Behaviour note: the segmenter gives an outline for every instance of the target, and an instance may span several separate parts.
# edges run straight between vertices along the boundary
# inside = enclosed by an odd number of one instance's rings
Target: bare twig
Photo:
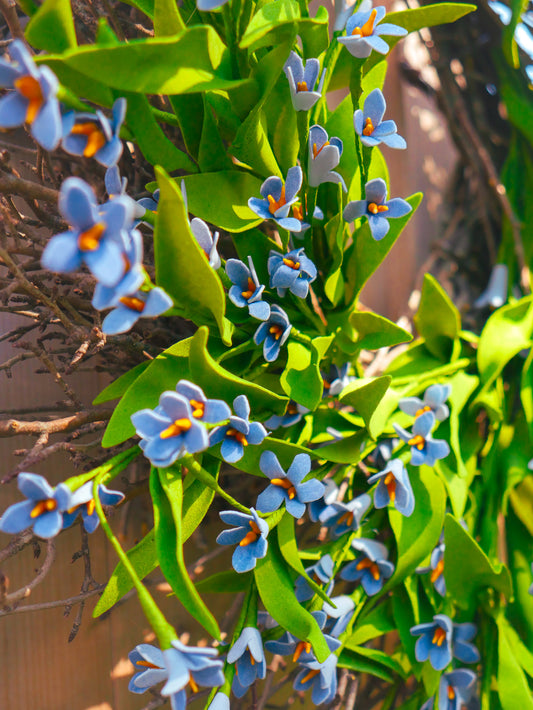
[[[4,603],[4,607],[10,607],[23,599],[28,597],[36,586],[41,583],[51,569],[55,556],[56,549],[55,546],[55,541],[52,539],[47,542],[47,552],[43,564],[33,579],[28,584],[12,593],[5,596]]]

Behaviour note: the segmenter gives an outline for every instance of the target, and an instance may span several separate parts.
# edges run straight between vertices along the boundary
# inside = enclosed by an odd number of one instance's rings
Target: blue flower
[[[289,632],[285,632],[278,639],[267,641],[264,647],[271,653],[284,656],[291,655],[293,662],[305,663],[315,661],[316,658],[313,652],[311,643],[299,639]],[[311,613],[321,630],[325,627],[327,616],[325,612],[317,610]],[[330,651],[334,652],[340,645],[338,640],[324,633],[324,637],[329,647]]]
[[[264,321],[267,320],[270,314],[270,307],[268,303],[262,300],[262,296],[265,286],[260,284],[254,267],[252,257],[248,256],[249,268],[241,261],[237,259],[228,259],[226,263],[226,274],[233,284],[229,291],[229,298],[238,308],[248,307],[249,314],[256,319]]]
[[[414,422],[411,434],[395,423],[393,425],[400,438],[411,446],[411,464],[417,466],[424,464],[429,466],[433,466],[437,460],[441,459],[447,456],[450,450],[447,442],[443,440],[436,440],[431,437],[430,432],[435,422],[435,418],[433,412],[426,412],[418,417]]]
[[[273,415],[264,422],[265,427],[274,430],[280,427],[287,428],[297,423],[302,419],[303,415],[311,411],[302,405],[298,404],[292,400],[290,400],[284,415]]]
[[[301,187],[303,178],[301,166],[295,166],[288,169],[286,183],[284,185],[282,179],[276,176],[271,176],[264,181],[260,189],[263,200],[252,196],[248,201],[248,206],[256,214],[264,219],[273,219],[279,226],[292,232],[301,232],[303,223],[298,219],[288,216],[291,207],[298,199],[297,195]]]
[[[273,305],[268,320],[264,322],[259,326],[254,335],[254,342],[258,345],[264,341],[263,350],[264,359],[268,362],[272,362],[276,360],[280,353],[281,346],[285,343],[289,336],[292,328],[287,315],[283,309],[277,305]]]
[[[95,507],[95,502],[93,496],[93,481],[89,481],[72,493],[68,511],[64,512],[63,517],[63,528],[66,529],[72,525],[80,512],[81,512],[84,527],[87,532],[91,533],[95,531],[99,524],[99,519]],[[124,498],[123,492],[109,490],[105,485],[101,484],[98,487],[98,497],[102,504],[108,506],[113,506],[119,504]]]
[[[198,10],[204,12],[211,11],[220,7],[225,4],[229,0],[198,0],[196,2]]]
[[[386,579],[390,578],[394,571],[394,565],[388,561],[388,551],[386,547],[377,541],[363,538],[357,538],[352,543],[353,548],[360,551],[364,554],[346,565],[342,570],[340,575],[343,580],[350,581],[360,581],[366,594],[370,596],[377,594],[382,588]]]
[[[127,177],[121,177],[118,165],[113,165],[106,170],[104,179],[106,191],[110,199],[118,197],[125,197],[131,200],[133,208],[133,215],[135,220],[134,224],[136,225],[146,212],[147,207],[140,204],[147,200],[154,201],[149,198],[144,198],[138,201],[134,200],[126,194],[128,182]]]
[[[333,560],[329,554],[326,554],[315,564],[305,568],[306,573],[319,584],[327,584],[326,594],[330,594],[334,586],[333,576],[334,568]],[[301,603],[310,600],[316,594],[303,576],[299,576],[295,583],[295,593],[297,600]]]
[[[137,199],[137,204],[146,210],[147,209],[154,212],[157,212],[159,199],[160,195],[160,189],[158,188],[153,192],[151,197],[144,197],[138,200]]]
[[[477,663],[480,659],[480,655],[478,650],[475,645],[470,642],[477,632],[477,628],[475,624],[471,623],[463,623],[459,624],[453,623],[452,648],[453,656],[465,663]]]
[[[121,296],[118,300],[116,307],[106,316],[102,324],[102,332],[108,335],[113,335],[129,331],[139,318],[144,317],[156,317],[162,314],[171,308],[174,305],[172,299],[162,288],[156,287],[148,291],[138,291],[128,296]]]
[[[316,92],[314,89],[318,76],[319,70],[319,61],[315,58],[308,59],[304,67],[303,61],[296,52],[292,51],[284,67],[284,71],[287,77],[293,106],[296,111],[308,111],[321,97],[322,88],[325,77],[325,68],[322,74],[319,85]]]
[[[312,700],[315,705],[332,702],[335,697],[337,690],[337,667],[338,657],[335,653],[331,653],[323,663],[319,663],[317,660],[301,663],[302,669],[297,675],[292,688],[298,691],[312,689]]]
[[[446,586],[443,571],[444,573],[444,556],[445,550],[444,537],[444,533],[442,533],[438,544],[432,551],[430,558],[430,567],[420,567],[416,569],[416,572],[420,574],[425,574],[431,571],[430,581],[434,586],[436,591],[443,597],[446,595]]]
[[[449,408],[445,403],[449,396],[451,391],[451,385],[440,385],[436,384],[428,387],[423,396],[423,400],[417,397],[411,397],[400,399],[398,407],[404,412],[412,416],[417,417],[426,412],[432,411],[437,421],[444,421],[449,415]]]
[[[309,285],[316,279],[317,273],[317,269],[311,260],[305,255],[304,248],[300,247],[289,252],[284,256],[277,251],[271,250],[268,259],[268,269],[270,277],[270,288],[277,288],[278,296],[284,297],[289,289],[295,295],[301,298],[306,298],[309,291]]]
[[[230,418],[231,411],[227,403],[221,400],[213,399],[207,399],[204,393],[200,387],[189,381],[185,380],[180,380],[176,386],[176,391],[181,395],[187,398],[192,409],[192,417],[205,423],[215,424]]]
[[[229,425],[219,426],[212,430],[209,436],[209,445],[212,446],[222,442],[221,451],[222,458],[229,463],[233,463],[241,459],[244,454],[244,447],[250,445],[259,445],[268,434],[262,423],[249,421],[250,407],[247,397],[244,395],[240,395],[234,399],[233,406],[235,414],[230,416]]]
[[[63,130],[60,108],[57,98],[58,82],[53,72],[47,66],[37,67],[28,51],[21,40],[16,39],[9,46],[8,50],[13,62],[0,59],[0,88],[13,89],[0,99],[0,129],[7,129],[29,124],[31,133],[36,142],[46,150],[54,150],[59,143]]]
[[[219,534],[216,541],[222,545],[230,545],[237,544],[232,557],[233,568],[239,573],[247,572],[255,568],[257,559],[265,557],[268,546],[267,538],[269,531],[268,523],[259,517],[255,509],[251,508],[250,515],[241,512],[225,511],[220,512],[220,516],[224,523],[239,526],[230,530],[226,530]]]
[[[379,481],[374,494],[374,506],[378,509],[385,507],[392,502],[395,508],[403,515],[408,517],[413,513],[415,505],[415,500],[408,473],[404,464],[400,459],[394,459],[388,463],[386,467],[381,471],[375,474],[368,479],[369,486]]]
[[[192,454],[207,449],[209,442],[206,427],[195,418],[187,398],[173,391],[164,391],[159,398],[159,405],[154,409],[144,409],[132,414],[131,419],[138,435],[142,438],[140,445],[145,455],[153,465],[162,468],[167,467],[186,454]]]
[[[442,675],[440,679],[439,688],[439,710],[462,710],[462,708],[468,707],[475,689],[476,676],[472,671],[465,669],[459,669]],[[434,698],[432,697],[422,706],[421,710],[433,710],[434,704]]]
[[[111,287],[97,282],[93,296],[92,304],[95,309],[102,310],[117,306],[121,298],[134,295],[143,284],[145,280],[145,273],[143,265],[143,241],[141,233],[136,228],[129,232],[121,231],[120,236],[122,248],[122,258],[125,265],[125,271],[119,282]]]
[[[337,38],[355,58],[367,58],[373,50],[384,55],[389,51],[389,45],[382,39],[380,35],[397,36],[403,36],[407,34],[407,30],[397,25],[386,23],[380,24],[386,14],[386,9],[382,5],[370,10],[357,11],[348,20],[346,26],[346,36]]]
[[[199,218],[193,218],[189,223],[193,235],[209,261],[209,265],[215,270],[219,269],[221,265],[221,259],[218,253],[217,248],[220,234],[217,232],[213,235],[205,222]],[[180,187],[187,212],[188,210],[187,197],[185,183],[182,179]],[[159,200],[159,195],[154,192],[153,198]]]
[[[308,149],[308,181],[310,186],[317,187],[321,184],[326,182],[335,183],[341,183],[345,192],[347,189],[344,180],[341,175],[332,170],[339,164],[343,149],[342,140],[336,137],[329,139],[326,130],[318,125],[313,125],[309,130]]]
[[[337,638],[345,632],[353,616],[355,604],[352,598],[346,595],[342,595],[330,599],[336,605],[333,606],[325,602],[322,609],[331,620],[327,622],[326,627],[330,635]]]
[[[359,200],[348,203],[343,212],[344,221],[351,222],[360,217],[367,217],[372,236],[377,241],[384,239],[390,228],[389,219],[402,217],[412,211],[412,207],[403,198],[394,198],[387,201],[387,187],[385,181],[379,177],[366,183],[365,190],[365,200]]]
[[[355,4],[350,4],[345,0],[335,0],[335,15],[334,32],[338,32],[344,30],[348,19],[353,13],[355,8]],[[372,9],[372,0],[362,0],[357,9],[358,12],[369,11]]]
[[[133,218],[131,200],[122,197],[118,197],[99,207],[92,188],[80,178],[70,176],[62,184],[59,197],[59,210],[68,223],[74,228],[70,231],[55,235],[46,246],[42,255],[41,261],[44,268],[61,273],[67,273],[77,270],[84,262],[97,280],[105,286],[113,287],[122,279],[127,269],[127,265],[123,257],[125,244],[129,241],[128,233],[131,228]]]
[[[338,396],[346,386],[355,380],[354,376],[349,376],[348,373],[352,363],[346,362],[340,367],[334,364],[331,365],[328,376],[322,375],[324,388],[323,393],[323,397],[330,396]]]
[[[391,458],[392,453],[400,441],[396,438],[388,438],[380,441],[372,452],[367,456],[367,460],[370,465],[376,468],[381,468],[385,466]]]
[[[439,671],[444,669],[451,663],[452,657],[452,644],[453,624],[450,618],[443,614],[438,614],[433,617],[433,622],[416,625],[410,629],[411,634],[415,636],[420,636],[415,645],[415,656],[417,661],[421,662],[425,661],[429,658],[431,664],[434,669]]]
[[[339,490],[337,485],[332,478],[323,479],[323,482],[325,489],[324,495],[319,499],[310,503],[308,507],[309,518],[313,522],[319,522],[320,516],[328,507],[337,500],[338,492]]]
[[[145,644],[140,644],[128,655],[137,672],[130,680],[129,690],[135,693],[142,693],[156,684],[166,680],[165,686],[160,690],[163,696],[170,697],[172,710],[185,710],[187,702],[185,688],[189,683],[195,693],[199,685],[209,687],[216,687],[224,684],[223,662],[219,659],[216,649],[195,647],[189,647],[174,639],[171,648],[161,651],[155,647]]]
[[[43,476],[36,474],[23,472],[18,475],[18,488],[28,500],[11,505],[4,513],[0,520],[0,531],[10,534],[16,534],[31,526],[36,536],[47,539],[56,536],[63,527],[63,512],[71,508],[71,493],[68,487],[61,483],[56,488],[51,487]]]
[[[220,691],[216,693],[207,710],[230,710],[230,705],[229,698],[224,692]]]
[[[383,143],[391,148],[406,149],[406,143],[404,139],[397,134],[397,126],[393,120],[382,121],[386,107],[386,103],[383,95],[380,89],[377,88],[370,92],[365,100],[363,110],[359,109],[354,113],[354,123],[355,131],[359,136],[364,146],[372,147]]]
[[[482,308],[486,306],[496,309],[500,307],[507,301],[508,293],[508,268],[506,264],[494,264],[487,287],[474,303],[473,308]]]
[[[227,663],[236,663],[236,673],[233,679],[232,686],[232,691],[237,698],[243,697],[251,685],[258,679],[264,679],[266,675],[266,662],[263,649],[261,635],[257,628],[251,627],[245,627],[229,651],[227,657]]]
[[[355,532],[360,526],[363,518],[371,504],[372,500],[368,494],[363,494],[346,503],[334,501],[324,509],[319,518],[321,523],[329,528],[331,536],[335,539],[348,532]]]
[[[263,451],[260,460],[260,469],[271,481],[270,485],[257,497],[257,509],[264,513],[272,512],[280,508],[284,500],[287,511],[298,520],[305,514],[306,504],[322,497],[325,491],[324,485],[315,478],[302,483],[302,479],[309,474],[311,467],[311,460],[308,454],[302,453],[295,456],[287,472],[283,470],[275,454],[270,451]]]
[[[122,155],[123,146],[119,134],[126,112],[126,100],[122,97],[115,101],[112,110],[112,119],[110,120],[99,110],[94,113],[77,113],[71,112],[64,117],[65,134],[62,143],[64,150],[70,154],[89,158],[94,157],[96,161],[108,168],[116,164]]]

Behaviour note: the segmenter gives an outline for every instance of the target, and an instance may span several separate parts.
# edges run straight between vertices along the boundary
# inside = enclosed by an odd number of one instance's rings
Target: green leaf
[[[304,577],[308,584],[319,597],[325,602],[333,604],[329,597],[319,584],[308,575],[299,556],[298,547],[295,535],[295,519],[286,510],[276,528],[279,546],[282,555],[285,560],[297,574]]]
[[[51,53],[55,52],[60,53],[77,46],[76,36],[72,11],[70,0],[45,0],[30,20],[25,31],[25,36],[29,43],[34,47]]]
[[[343,177],[349,190],[352,178],[355,179],[353,166],[358,165],[355,144],[353,118],[354,110],[352,102],[351,95],[347,95],[341,102],[329,117],[325,125],[325,129],[330,137],[339,137],[343,142],[343,149],[342,158],[339,165],[335,170]]]
[[[202,94],[198,93],[194,94],[175,95],[168,97],[172,107],[178,120],[180,129],[187,151],[193,158],[197,159],[199,150],[203,124],[204,103]]]
[[[114,100],[113,93],[104,81],[97,81],[86,76],[82,73],[65,64],[61,56],[47,55],[34,56],[35,63],[39,65],[45,63],[56,75],[62,86],[66,87],[70,90],[77,96],[82,96],[87,100],[95,103],[100,106],[111,107]]]
[[[516,69],[520,68],[520,60],[517,42],[515,39],[515,33],[517,26],[520,22],[522,13],[526,12],[529,4],[528,0],[511,0],[511,4],[512,15],[509,23],[503,26],[502,37],[502,48],[508,64]]]
[[[471,536],[451,515],[447,515],[445,523],[445,544],[444,573],[447,589],[459,606],[466,608],[475,601],[475,595],[487,587],[494,587],[509,599],[511,595],[511,580],[507,568],[499,563],[492,564],[485,553]]]
[[[132,92],[123,91],[122,95],[127,99],[127,111],[126,122],[128,127],[132,132],[139,147],[145,158],[153,165],[159,165],[166,170],[171,171],[179,169],[197,173],[197,168],[194,162],[167,137],[156,120],[146,97]]]
[[[107,611],[129,591],[134,585],[129,574],[120,561],[115,568],[93,612],[93,617],[96,618]],[[127,556],[141,580],[153,571],[158,565],[158,559],[153,528],[137,545],[127,552]]]
[[[353,266],[355,268],[354,297],[358,295],[367,281],[383,261],[396,241],[403,229],[415,212],[422,199],[422,193],[417,193],[406,200],[413,208],[408,215],[390,221],[390,229],[385,238],[379,241],[374,240],[366,221],[358,232],[352,256]]]
[[[120,0],[131,6],[138,9],[145,14],[151,19],[153,19],[155,12],[155,0]]]
[[[102,390],[92,402],[95,405],[103,403],[122,397],[127,390],[133,383],[146,369],[152,361],[151,360],[147,360],[140,363],[122,375]]]
[[[182,507],[183,499],[183,487],[181,473],[168,467],[167,469],[153,469],[150,478],[150,489],[154,506],[154,529],[160,567],[175,594],[186,609],[214,638],[220,639],[220,630],[214,617],[202,600],[188,574],[183,555]]]
[[[202,133],[199,148],[198,160],[201,172],[215,172],[221,170],[231,169],[233,165],[228,153],[228,151],[221,138],[215,115],[209,99],[209,92],[203,95],[204,107]]]
[[[357,344],[359,349],[376,350],[383,347],[392,347],[399,344],[408,342],[412,340],[413,336],[404,329],[382,316],[370,312],[356,311],[351,314],[349,320],[351,324],[356,332]]]
[[[377,664],[383,668],[383,670],[388,669],[404,678],[406,677],[406,674],[399,662],[389,654],[377,649],[369,648],[353,645],[349,642],[345,645],[350,651],[371,661]]]
[[[447,358],[451,355],[454,343],[458,337],[461,327],[460,315],[450,298],[433,276],[425,273],[419,308],[414,318],[415,325],[419,333],[424,339],[427,348],[435,357]]]
[[[394,682],[394,677],[390,670],[381,663],[377,662],[373,658],[369,658],[367,654],[363,654],[344,647],[339,656],[338,667],[343,668],[347,668],[353,671],[361,673],[367,673],[375,676],[389,683]],[[362,649],[369,652],[372,649]]]
[[[254,572],[255,579],[260,597],[268,613],[286,630],[300,640],[310,642],[318,661],[323,662],[330,654],[326,641],[315,619],[296,599],[293,582],[275,539],[272,533],[268,540],[268,549],[266,557],[258,559]]]
[[[218,228],[231,232],[241,232],[258,225],[264,220],[252,212],[248,206],[248,198],[260,195],[261,180],[254,176],[240,171],[232,170],[186,176],[185,180],[189,210],[194,214],[212,224],[216,224]]]
[[[344,388],[339,398],[342,403],[351,405],[363,419],[370,437],[374,439],[382,432],[375,430],[373,416],[379,404],[383,398],[391,382],[391,377],[387,375],[382,377],[360,379]]]
[[[154,32],[156,37],[170,36],[175,35],[185,29],[185,25],[182,19],[175,0],[155,0],[153,24],[154,24]]]
[[[467,402],[471,395],[479,384],[479,377],[472,375],[468,375],[463,372],[458,372],[447,382],[451,387],[451,392],[448,399],[450,406],[450,416],[449,420],[450,432],[450,438],[449,442],[457,463],[457,473],[464,478],[468,476],[468,472],[463,459],[463,455],[461,449],[460,424],[460,415]]]
[[[504,634],[512,653],[519,664],[530,677],[533,678],[533,654],[523,642],[515,629],[510,625],[505,616],[501,615],[498,619],[498,626],[500,633]]]
[[[526,476],[522,482],[510,492],[510,501],[516,515],[529,532],[533,540],[533,475]]]
[[[529,428],[530,438],[533,437],[533,350],[531,350],[528,355],[524,364],[522,371],[520,387],[520,396],[525,417]]]
[[[360,461],[362,457],[361,447],[366,441],[368,437],[368,433],[366,429],[362,429],[353,435],[323,446],[314,453],[321,459],[336,463],[348,463],[354,465]]]
[[[493,313],[488,320],[481,334],[477,354],[477,362],[481,378],[486,388],[494,381],[508,362],[523,349],[530,347],[533,327],[533,296],[528,296],[513,304],[505,305]]]
[[[252,572],[238,573],[231,569],[211,575],[204,579],[197,582],[195,586],[198,591],[204,593],[223,593],[234,594],[245,591],[249,588],[250,582],[252,576]]]
[[[289,341],[287,348],[288,353],[287,364],[280,378],[281,385],[284,391],[290,398],[311,410],[315,409],[321,399],[323,391],[323,382],[319,367],[320,359],[315,348],[310,348],[299,342]]]
[[[188,338],[177,343],[150,362],[145,369],[130,386],[115,409],[106,429],[102,442],[103,448],[115,446],[123,442],[136,433],[130,418],[133,413],[144,408],[156,408],[160,395],[166,390],[174,390],[179,379],[185,378],[189,375],[188,356],[192,338]]]
[[[101,47],[93,45],[86,45],[54,57],[57,64],[64,65],[120,91],[128,91],[147,94],[181,94],[206,90],[227,89],[248,84],[248,80],[233,80],[225,46],[216,31],[210,26],[197,25],[186,30],[176,36],[145,39],[134,39],[113,47]]]
[[[522,710],[533,710],[533,698],[525,676],[520,666],[519,661],[513,652],[505,633],[505,626],[500,622],[498,625],[498,670],[497,674],[498,692],[502,710],[515,710],[519,708]]]
[[[419,469],[419,475],[409,475],[415,499],[415,508],[413,513],[410,517],[406,517],[397,512],[394,508],[389,508],[389,518],[396,540],[398,552],[396,569],[394,575],[385,586],[383,592],[397,585],[415,571],[416,567],[426,558],[438,542],[442,529],[445,514],[446,496],[442,482],[430,468],[422,465]]]
[[[391,608],[389,603],[383,603],[362,618],[357,624],[352,635],[349,638],[349,643],[353,646],[359,646],[375,638],[379,637],[392,631],[396,630],[396,624],[392,614]]]
[[[189,361],[191,377],[196,384],[203,388],[208,397],[215,397],[224,399],[231,404],[235,398],[241,394],[246,395],[250,403],[252,420],[259,414],[263,412],[282,414],[287,406],[287,399],[270,391],[259,385],[232,374],[217,363],[207,351],[208,333],[207,327],[202,327],[195,334],[191,340]]]
[[[223,340],[227,345],[231,344],[229,322],[225,320],[225,293],[219,277],[209,264],[202,249],[192,233],[182,195],[175,182],[161,169],[156,167],[156,173],[160,190],[158,213],[154,235],[156,278],[157,284],[173,297],[181,311],[198,325],[215,320],[218,326]],[[176,278],[176,265],[179,265],[179,278]]]
[[[388,13],[387,16],[387,22],[399,25],[405,28],[409,32],[414,32],[424,28],[454,22],[466,15],[477,10],[477,5],[458,2],[441,2],[431,5],[427,5],[423,7]]]

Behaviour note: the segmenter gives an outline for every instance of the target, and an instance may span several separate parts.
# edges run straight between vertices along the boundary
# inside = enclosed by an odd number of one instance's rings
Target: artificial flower
[[[226,402],[216,399],[208,399],[201,388],[197,385],[187,380],[180,380],[176,386],[176,391],[181,395],[187,398],[192,409],[192,417],[204,423],[214,424],[229,419],[231,415],[231,411]]]
[[[304,569],[307,575],[315,580],[319,584],[327,584],[326,590],[326,594],[330,594],[334,585],[333,577],[334,567],[334,563],[331,555],[326,554],[316,563]],[[316,594],[304,576],[301,576],[296,579],[295,586],[295,593],[297,600],[301,603],[310,600]]]
[[[386,105],[385,99],[380,89],[376,88],[368,94],[364,102],[363,109],[356,110],[354,114],[354,123],[355,131],[365,146],[372,147],[383,143],[389,147],[393,148],[402,149],[406,149],[406,142],[397,132],[397,127],[394,121],[391,120],[383,121]]]
[[[449,396],[451,391],[451,385],[444,385],[434,384],[427,388],[422,399],[415,397],[404,398],[399,401],[398,405],[401,410],[409,415],[417,417],[431,410],[438,421],[444,421],[449,415],[449,408],[445,403]]]
[[[300,247],[291,251],[284,255],[271,249],[268,260],[268,268],[270,279],[270,287],[277,289],[278,296],[284,297],[288,291],[301,298],[306,298],[309,291],[309,285],[316,279],[317,273],[316,267],[310,259],[305,255],[304,248]]]
[[[227,656],[227,663],[236,663],[236,672],[233,679],[232,686],[232,691],[237,698],[243,697],[251,685],[258,679],[264,679],[266,675],[266,662],[263,649],[261,635],[257,628],[247,626],[243,629],[239,637],[230,649]]]
[[[337,692],[337,668],[338,656],[332,653],[322,664],[315,660],[301,663],[302,669],[297,675],[293,684],[293,688],[298,691],[305,691],[311,689],[312,693],[312,700],[315,705],[332,702]]]
[[[69,505],[69,509],[63,513],[63,529],[68,528],[73,524],[79,513],[81,514],[85,530],[89,533],[95,532],[99,524],[99,519],[96,510],[93,495],[93,481],[91,480],[84,484],[72,493]],[[113,506],[118,505],[124,498],[123,492],[109,490],[105,485],[101,484],[98,487],[98,496],[101,503],[106,506]]]
[[[228,259],[225,267],[226,273],[232,284],[228,294],[231,301],[239,308],[247,307],[250,315],[255,318],[262,321],[267,320],[270,314],[270,307],[268,303],[262,300],[262,297],[265,286],[260,284],[253,263],[252,257],[248,256],[248,267],[241,261],[237,259]]]
[[[264,322],[259,326],[254,335],[254,342],[258,345],[264,341],[263,352],[264,359],[268,362],[272,362],[276,360],[280,353],[281,346],[285,343],[289,336],[292,328],[287,315],[283,309],[277,305],[273,305],[268,320]]]
[[[506,264],[495,264],[492,269],[487,287],[474,303],[473,308],[482,308],[489,306],[493,309],[499,308],[507,301],[508,291],[508,268]]]
[[[415,421],[412,428],[412,433],[409,433],[397,424],[392,424],[400,438],[411,446],[411,464],[416,466],[423,465],[433,466],[437,460],[444,458],[448,455],[450,450],[448,443],[444,440],[437,440],[433,439],[430,432],[435,422],[435,418],[433,412],[428,411],[420,415]]]
[[[356,538],[352,543],[352,547],[357,550],[364,553],[353,561],[347,564],[342,570],[340,575],[343,580],[350,581],[360,581],[365,592],[370,596],[377,594],[382,588],[386,579],[390,578],[394,571],[394,565],[388,559],[388,550],[384,545],[376,541],[363,538]]]
[[[415,505],[415,500],[408,473],[406,467],[400,459],[394,459],[387,463],[386,467],[381,471],[369,477],[368,484],[372,485],[378,481],[378,484],[374,493],[374,507],[378,509],[383,508],[392,503],[397,510],[403,515],[408,517],[413,513]]]
[[[98,162],[106,167],[110,167],[118,162],[122,154],[123,146],[119,134],[126,112],[126,101],[123,97],[114,102],[112,109],[112,118],[108,119],[102,111],[98,110],[94,113],[79,113],[71,112],[64,117],[65,135],[62,142],[63,149],[72,155],[83,156],[88,158],[93,157]]]
[[[268,523],[259,517],[255,509],[251,507],[249,515],[241,512],[231,511],[220,511],[220,516],[224,523],[239,526],[222,532],[218,535],[216,542],[222,545],[232,545],[237,544],[232,556],[232,565],[236,572],[243,573],[252,570],[256,565],[257,560],[266,556],[268,545],[267,537],[269,532]]]
[[[128,296],[121,296],[113,310],[106,316],[102,324],[102,332],[108,335],[113,335],[129,331],[139,318],[144,317],[156,317],[162,314],[168,310],[173,306],[173,300],[162,288],[156,287],[148,291],[138,291]]]
[[[350,201],[343,211],[344,221],[351,222],[358,218],[363,217],[367,218],[372,236],[377,241],[383,239],[390,230],[389,219],[402,217],[412,211],[412,207],[403,198],[394,198],[387,201],[387,187],[385,181],[379,177],[366,183],[365,188],[365,200]]]
[[[450,663],[452,659],[452,645],[453,623],[449,617],[443,614],[438,614],[433,617],[433,622],[416,625],[410,629],[411,634],[415,636],[420,636],[415,645],[415,657],[418,662],[422,662],[429,659],[432,666],[435,670],[440,671],[447,667]]]
[[[318,76],[319,70],[319,61],[315,58],[308,59],[304,66],[303,61],[296,52],[292,51],[284,67],[284,71],[287,77],[293,106],[296,111],[308,111],[321,97],[322,88],[325,77],[325,68],[322,74],[319,84],[316,91],[314,89]]]
[[[210,432],[209,439],[210,446],[215,445],[222,442],[221,455],[226,462],[233,463],[241,459],[244,454],[244,447],[250,445],[259,445],[268,434],[262,423],[249,421],[250,406],[246,395],[240,395],[234,399],[233,406],[235,414],[230,416],[229,424],[217,427]]]
[[[347,20],[346,29],[346,36],[339,37],[338,41],[345,46],[352,56],[359,58],[367,58],[373,50],[384,55],[389,51],[389,45],[382,39],[380,35],[395,36],[403,36],[407,34],[407,30],[395,24],[382,22],[386,14],[386,9],[382,5],[371,9],[359,10]]]
[[[285,184],[278,176],[271,176],[264,181],[260,189],[260,193],[263,199],[252,197],[248,199],[248,206],[256,214],[264,219],[273,219],[279,226],[292,232],[302,232],[303,224],[300,219],[288,216],[292,205],[298,201],[298,193],[301,188],[303,176],[301,166],[289,167]]]
[[[347,190],[344,180],[341,175],[333,171],[333,170],[339,163],[343,150],[343,144],[341,139],[336,137],[329,138],[325,129],[318,125],[314,125],[309,128],[308,151],[308,182],[311,187],[317,187],[321,184],[326,183],[340,183],[345,191]]]
[[[321,523],[325,526],[329,528],[331,536],[335,539],[348,532],[353,532],[359,529],[364,516],[371,504],[372,500],[368,494],[363,494],[356,497],[347,503],[338,501],[334,501],[323,510],[319,517]]]

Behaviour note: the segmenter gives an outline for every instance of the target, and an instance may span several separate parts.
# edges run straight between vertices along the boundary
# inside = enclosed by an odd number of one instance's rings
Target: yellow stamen
[[[443,628],[439,627],[435,630],[435,632],[432,640],[432,644],[436,644],[439,647],[441,647],[443,643],[446,638],[446,632]]]
[[[430,581],[434,584],[441,575],[443,573],[444,567],[444,559],[440,559],[437,564],[435,568],[432,572],[430,577]]]
[[[408,442],[409,445],[417,448],[421,451],[423,449],[425,445],[425,441],[424,437],[420,435],[416,435],[415,437],[411,438]]]
[[[81,232],[78,238],[78,246],[81,251],[95,251],[99,247],[102,236],[105,231],[106,227],[105,223],[100,222],[95,224],[87,230],[83,232]]]
[[[74,125],[71,131],[72,135],[82,135],[87,136],[87,143],[83,152],[84,157],[93,157],[97,151],[101,149],[106,143],[106,138],[96,123],[92,122],[86,122]]]
[[[354,516],[353,512],[348,511],[345,513],[339,518],[338,523],[340,524],[345,523],[348,527],[352,525],[354,517]]]
[[[281,336],[283,332],[283,330],[280,326],[276,325],[272,325],[269,329],[269,333],[273,335],[277,341]]]
[[[308,91],[308,87],[306,82],[304,81],[300,82],[297,82],[297,92],[304,91]]]
[[[287,490],[288,495],[290,500],[296,497],[296,490],[294,486],[289,479],[275,478],[271,480],[271,484],[281,487]]]
[[[193,418],[200,419],[204,416],[205,410],[205,404],[202,402],[192,399],[191,398],[190,403],[193,410],[192,414]]]
[[[299,221],[303,220],[303,209],[301,204],[294,204],[292,207],[293,214],[294,218],[301,220]]]
[[[354,35],[363,37],[367,37],[373,34],[374,28],[374,23],[377,13],[376,9],[373,9],[367,22],[361,27],[356,27],[352,32],[352,36]]]
[[[135,665],[153,669],[160,669],[160,667],[149,662],[150,661],[142,660],[138,660]]]
[[[303,652],[309,654],[312,648],[311,643],[302,641],[297,644],[292,660],[293,662],[297,662]]]
[[[290,403],[288,404],[286,413],[292,415],[296,414],[298,413],[298,409],[296,404],[292,403]]]
[[[250,652],[250,661],[252,666],[255,665],[255,660],[252,654]]]
[[[454,700],[456,696],[456,694],[453,687],[450,685],[449,684],[447,692],[449,700]]]
[[[230,436],[234,438],[240,443],[244,446],[248,445],[247,439],[243,433],[235,429],[231,428],[229,428],[226,433],[227,436]]]
[[[248,290],[241,292],[242,297],[246,299],[247,299],[251,298],[254,293],[256,289],[256,287],[252,279],[253,278],[248,277],[248,281],[247,286],[248,286]]]
[[[373,123],[370,117],[366,117],[365,125],[363,131],[363,135],[366,136],[371,136],[374,131],[374,128]]]
[[[145,302],[141,299],[134,297],[122,297],[118,300],[127,307],[137,312],[142,313],[145,307]]]
[[[277,202],[272,195],[268,195],[269,209],[270,213],[273,214],[281,207],[286,204],[285,193],[285,187],[283,184],[281,191],[280,197]]]
[[[32,124],[36,117],[44,101],[40,84],[37,79],[29,75],[14,80],[14,86],[17,90],[24,98],[28,99],[29,103],[27,108],[25,120],[27,124]]]
[[[300,262],[296,262],[290,259],[284,258],[283,259],[283,263],[288,266],[294,270],[296,270],[300,268]]]
[[[380,578],[380,574],[378,565],[368,558],[361,560],[357,565],[357,570],[368,569],[377,582]]]
[[[394,503],[396,496],[396,480],[392,472],[388,472],[384,479],[384,483],[387,489],[389,496],[391,502]]]
[[[239,546],[246,546],[251,543],[255,542],[261,535],[261,532],[254,520],[248,522],[251,529],[251,531],[247,533],[245,537],[240,541]]]
[[[87,514],[90,516],[94,513],[95,509],[95,501],[96,500],[92,499],[86,503],[87,510]]]
[[[310,670],[308,674],[303,678],[302,677],[301,683],[303,684],[307,682],[319,674],[320,670]]]
[[[429,411],[432,411],[430,406],[427,405],[422,408],[416,411],[415,418]]]
[[[180,435],[187,431],[191,428],[192,424],[190,420],[186,418],[183,418],[176,420],[166,429],[160,433],[160,438],[165,439]]]
[[[315,159],[325,146],[330,145],[330,143],[331,142],[327,141],[319,148],[321,149],[317,149],[316,143],[313,143],[313,158]]]
[[[53,499],[46,499],[40,501],[36,503],[29,516],[33,519],[38,517],[44,513],[53,511],[57,509],[57,502]]]
[[[199,689],[197,684],[194,680],[192,676],[193,675],[190,675],[189,680],[189,684],[193,693],[197,693]]]
[[[368,204],[368,208],[367,208],[369,212],[375,215],[379,213],[385,212],[389,210],[389,207],[385,205],[379,205],[373,202]]]

